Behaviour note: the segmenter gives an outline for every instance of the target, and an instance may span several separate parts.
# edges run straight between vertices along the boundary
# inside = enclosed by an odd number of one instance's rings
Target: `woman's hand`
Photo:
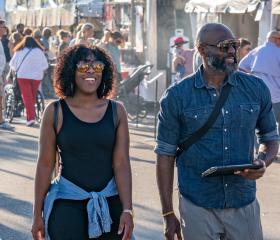
[[[31,228],[32,235],[34,240],[43,240],[45,236],[44,222],[42,217],[36,217],[33,219],[32,230]]]
[[[130,213],[124,212],[121,215],[120,220],[118,232],[118,234],[122,234],[123,232],[123,236],[122,240],[130,240],[132,236],[133,228],[134,228],[133,217]]]

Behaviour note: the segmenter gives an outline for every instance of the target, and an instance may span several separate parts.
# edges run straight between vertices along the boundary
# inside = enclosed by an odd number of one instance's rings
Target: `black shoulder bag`
[[[204,135],[205,135],[215,122],[230,93],[231,86],[230,84],[226,84],[226,85],[223,89],[219,98],[215,105],[215,106],[206,123],[194,133],[192,133],[190,137],[183,139],[182,143],[179,144],[176,153],[176,159],[180,156],[182,152],[186,150],[192,145],[196,142]]]

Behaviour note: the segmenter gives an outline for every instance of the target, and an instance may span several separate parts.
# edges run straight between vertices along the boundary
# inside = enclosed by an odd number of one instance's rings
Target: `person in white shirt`
[[[5,68],[6,62],[6,60],[3,46],[1,40],[0,42],[0,129],[11,130],[13,130],[13,128],[11,125],[7,123],[3,117],[2,110],[2,102],[4,93],[3,86],[4,88],[4,84],[3,73]],[[4,20],[0,19],[0,40],[5,33],[6,29]]]
[[[31,36],[25,36],[23,40],[16,46],[14,55],[10,62],[10,66],[12,70],[16,72],[17,76],[17,80],[22,96],[24,104],[26,109],[27,121],[27,126],[33,126],[35,123],[35,108],[36,96],[39,86],[44,75],[44,71],[48,68],[48,63],[43,51],[43,47]]]

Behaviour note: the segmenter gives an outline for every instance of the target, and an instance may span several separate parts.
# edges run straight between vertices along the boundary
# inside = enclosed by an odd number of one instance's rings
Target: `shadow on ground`
[[[159,210],[155,210],[155,209],[138,203],[134,203],[134,208],[137,215],[136,216],[135,228],[134,232],[137,240],[149,240],[147,239],[156,240],[160,240],[164,239],[163,234],[163,228],[161,216]]]
[[[1,193],[0,194],[0,209],[4,209],[4,210],[14,214],[17,215],[28,218],[31,218],[32,216],[32,204],[29,202],[17,199],[14,198],[7,194]],[[0,232],[1,234],[1,230]]]
[[[31,240],[31,235],[26,233],[23,233],[14,229],[4,225],[1,222],[0,225],[0,240]]]
[[[18,161],[16,160],[35,161],[37,158],[37,151],[33,150],[38,148],[38,142],[37,138],[31,138],[33,139],[18,137],[20,136],[16,134],[11,137],[9,137],[9,140],[0,138],[0,158],[8,160]],[[24,151],[21,150],[24,149]]]

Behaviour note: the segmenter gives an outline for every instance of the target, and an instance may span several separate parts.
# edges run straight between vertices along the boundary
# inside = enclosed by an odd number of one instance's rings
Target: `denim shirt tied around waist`
[[[102,233],[110,232],[111,228],[112,220],[110,216],[109,209],[106,197],[114,196],[118,194],[114,178],[110,180],[106,187],[100,192],[87,192],[81,188],[71,182],[64,177],[60,176],[53,181],[44,202],[44,212],[43,212],[45,224],[45,236],[46,240],[50,240],[48,233],[48,222],[53,206],[55,199],[61,199],[82,200],[89,199],[87,204],[88,222],[89,222],[88,229],[88,233],[90,238],[96,238],[102,235]]]
[[[206,178],[201,177],[202,172],[213,166],[222,166],[234,164],[247,164],[253,162],[254,140],[255,130],[260,144],[273,140],[279,140],[276,129],[276,124],[271,101],[270,93],[263,81],[255,76],[236,71],[227,78],[223,86],[231,84],[231,91],[216,121],[208,132],[188,149],[182,153],[176,161],[178,172],[178,184],[180,193],[197,205],[206,208],[236,208],[244,206],[254,201],[256,193],[256,186],[255,181],[246,179],[240,176],[222,176]],[[158,115],[158,127],[155,152],[162,155],[175,156],[177,147],[184,138],[188,137],[198,129],[204,125],[212,111],[219,96],[214,88],[209,87],[202,78],[202,66],[197,72],[168,88],[162,98],[160,105],[160,111]]]

